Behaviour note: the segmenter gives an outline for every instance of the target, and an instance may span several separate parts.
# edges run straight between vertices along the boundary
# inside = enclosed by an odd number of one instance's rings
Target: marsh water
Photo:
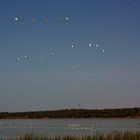
[[[90,135],[102,133],[106,134],[107,133],[119,131],[123,132],[128,131],[140,131],[140,119],[11,119],[7,120],[0,120],[0,138],[4,138],[21,136],[27,133],[33,133],[34,135],[49,136],[49,137],[60,136],[68,135],[79,136]]]

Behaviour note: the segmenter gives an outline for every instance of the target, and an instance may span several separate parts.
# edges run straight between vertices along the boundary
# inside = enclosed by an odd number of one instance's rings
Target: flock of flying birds
[[[26,21],[37,22],[38,21],[37,18],[33,17],[29,19],[28,18],[20,17],[14,17],[13,21],[16,23],[22,23]],[[57,21],[61,22],[59,21],[63,22],[67,22],[66,23],[70,22],[71,18],[67,16],[65,17],[59,17],[58,16]],[[43,19],[45,20],[41,20],[46,23],[49,22],[48,18],[47,17]]]
[[[99,52],[103,54],[105,51],[104,49],[101,49],[99,44],[97,43],[90,42],[86,44],[88,45],[86,46],[96,48],[100,51]],[[32,59],[31,58],[29,55],[25,55],[21,57],[17,57],[16,60],[16,61],[20,62],[20,61]],[[63,22],[70,23],[68,22],[72,19],[67,16],[65,17],[58,17],[57,20]],[[21,17],[14,17],[14,22],[19,23],[24,22],[27,20],[25,18]],[[35,18],[31,18],[30,21],[33,22],[37,22],[37,19]],[[70,44],[72,45],[68,45],[73,49],[77,46],[74,44]],[[42,60],[45,58],[43,56],[39,56],[38,59],[38,60]],[[51,51],[50,56],[55,56],[56,55],[53,51],[52,53]],[[45,21],[43,22],[48,22],[48,18],[47,18],[43,20]],[[76,66],[74,65],[73,64],[72,69],[76,69]]]

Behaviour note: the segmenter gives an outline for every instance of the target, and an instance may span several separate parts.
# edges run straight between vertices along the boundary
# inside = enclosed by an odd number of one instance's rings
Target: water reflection
[[[140,120],[138,119],[56,119],[36,120],[26,120],[22,119],[24,120],[0,120],[0,138],[11,137],[15,137],[19,135],[23,135],[26,133],[33,133],[37,135],[54,136],[58,136],[70,135],[79,136],[90,135],[98,133],[103,133],[105,134],[111,132],[115,132],[113,133],[120,131],[124,132],[125,131],[140,131],[140,126],[139,124]]]

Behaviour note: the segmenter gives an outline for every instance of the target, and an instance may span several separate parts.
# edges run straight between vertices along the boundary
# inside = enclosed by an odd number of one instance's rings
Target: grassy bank
[[[27,134],[23,136],[18,137],[13,140],[140,140],[140,132],[127,132],[123,133],[119,132],[114,132],[116,133],[112,133],[105,135],[101,134],[89,136],[80,137],[79,135],[79,137],[73,136],[65,136],[63,137],[57,136],[53,138],[54,137],[47,137],[39,136],[35,136],[32,134]],[[8,139],[2,139],[5,140],[12,140],[14,139],[10,138]]]

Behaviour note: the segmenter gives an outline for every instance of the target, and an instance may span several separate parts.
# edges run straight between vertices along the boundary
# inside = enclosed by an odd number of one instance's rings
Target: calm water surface
[[[108,133],[114,131],[123,131],[121,132],[128,131],[140,131],[140,119],[43,119],[45,120],[37,119],[21,119],[17,120],[0,120],[0,138],[15,137],[20,136],[18,135],[23,135],[26,133],[32,133],[36,135],[51,136],[57,136],[72,135],[76,136],[89,135],[100,133]]]

